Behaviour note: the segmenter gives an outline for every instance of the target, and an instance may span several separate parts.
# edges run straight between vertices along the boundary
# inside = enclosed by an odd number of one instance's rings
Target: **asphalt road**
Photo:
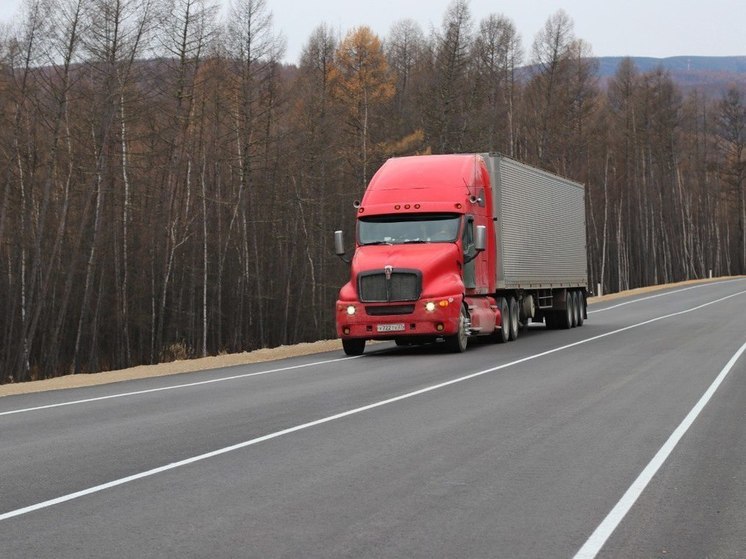
[[[397,348],[391,344],[370,345],[364,356],[350,359],[338,352],[246,366],[86,388],[0,398],[0,556],[44,558],[121,557],[493,557],[746,558],[746,282],[742,279],[676,289],[594,305],[585,326],[561,332],[532,327],[513,344],[474,344],[461,356],[433,348]]]

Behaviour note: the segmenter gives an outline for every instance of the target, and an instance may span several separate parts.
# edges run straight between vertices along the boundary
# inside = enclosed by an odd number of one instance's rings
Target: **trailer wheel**
[[[515,298],[511,297],[509,300],[510,317],[509,334],[509,339],[512,341],[516,340],[519,334],[519,307],[517,302]]]
[[[343,349],[346,355],[351,356],[357,356],[363,354],[366,342],[366,339],[352,338],[347,339],[342,339]]]
[[[508,303],[506,299],[503,297],[500,298],[498,303],[500,308],[501,320],[500,327],[496,329],[492,335],[493,340],[499,343],[505,343],[509,341],[510,319],[510,313]]]
[[[575,311],[575,325],[579,327],[582,325],[582,317],[583,313],[582,304],[582,296],[581,292],[576,290],[574,293]]]
[[[451,336],[446,337],[445,340],[448,350],[454,353],[461,353],[466,350],[468,343],[468,334],[466,326],[467,320],[466,312],[462,306],[459,321],[458,332]]]
[[[568,292],[569,299],[572,304],[572,322],[571,327],[573,328],[577,326],[578,311],[578,307],[576,293],[573,291]]]

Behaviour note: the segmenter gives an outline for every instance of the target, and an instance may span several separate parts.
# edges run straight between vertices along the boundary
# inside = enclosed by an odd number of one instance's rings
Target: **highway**
[[[259,364],[91,387],[0,397],[0,556],[7,558],[159,557],[546,558],[554,557],[653,558],[746,558],[746,279],[731,279],[592,304],[584,327],[555,332],[535,324],[515,342],[501,345],[475,343],[463,355],[445,353],[439,346],[399,348],[390,343],[369,345],[364,356],[348,358],[340,351]]]

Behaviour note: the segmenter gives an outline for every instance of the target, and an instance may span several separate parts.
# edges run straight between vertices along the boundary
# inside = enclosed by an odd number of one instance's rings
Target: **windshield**
[[[427,243],[432,242],[455,242],[459,234],[460,214],[405,214],[401,215],[372,216],[359,219],[358,225],[358,240],[361,245],[383,244]]]

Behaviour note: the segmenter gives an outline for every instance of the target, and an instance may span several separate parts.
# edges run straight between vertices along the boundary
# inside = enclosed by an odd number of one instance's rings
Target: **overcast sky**
[[[503,14],[512,20],[521,36],[525,51],[529,52],[532,41],[547,19],[559,9],[564,9],[574,22],[576,36],[591,44],[595,56],[637,56],[664,57],[684,55],[703,56],[746,56],[746,0],[470,0],[469,5],[475,25],[490,13]],[[327,23],[342,36],[356,26],[367,25],[384,39],[394,22],[408,18],[417,21],[427,36],[432,28],[439,29],[450,0],[266,0],[273,17],[274,27],[285,37],[287,46],[286,61],[296,63],[312,31],[321,23]],[[7,22],[19,11],[22,0],[0,0],[0,21]]]

